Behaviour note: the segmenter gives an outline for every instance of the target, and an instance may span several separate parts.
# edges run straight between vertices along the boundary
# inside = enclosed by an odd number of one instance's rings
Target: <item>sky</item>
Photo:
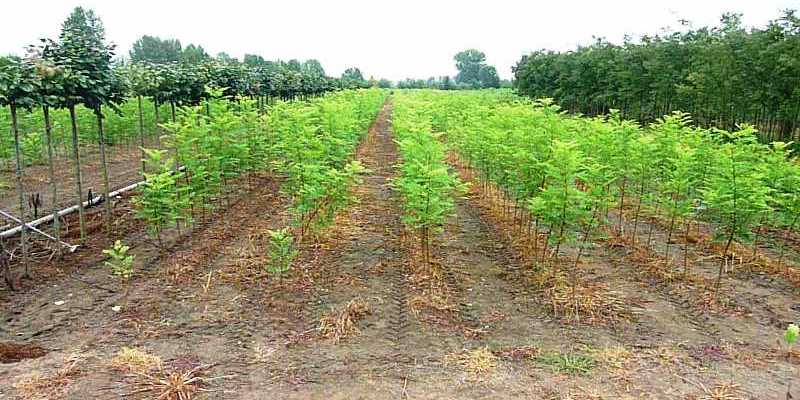
[[[22,54],[24,46],[42,37],[57,37],[62,22],[75,6],[92,8],[104,22],[108,40],[118,46],[117,53],[127,55],[132,43],[143,34],[179,39],[184,46],[190,43],[200,44],[212,55],[222,51],[240,59],[245,53],[259,54],[268,59],[319,59],[329,75],[337,76],[349,66],[359,67],[364,75],[394,80],[456,74],[453,56],[463,49],[476,48],[486,53],[488,63],[495,66],[503,79],[512,78],[511,67],[525,54],[538,49],[567,50],[592,42],[594,35],[618,43],[628,34],[634,37],[661,32],[663,28],[678,27],[678,19],[687,19],[696,27],[716,24],[721,14],[727,11],[742,13],[746,26],[761,26],[780,15],[780,11],[787,8],[800,9],[800,0],[693,0],[631,1],[615,0],[597,1],[429,0],[367,1],[299,0],[263,1],[227,0],[223,1],[147,0],[120,1],[116,0],[7,0],[0,3],[0,54]]]

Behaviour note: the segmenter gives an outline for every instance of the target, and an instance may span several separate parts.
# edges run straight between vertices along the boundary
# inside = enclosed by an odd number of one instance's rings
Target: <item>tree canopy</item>
[[[591,115],[605,113],[612,109],[620,109],[623,117],[651,122],[676,110],[689,112],[700,125],[732,129],[742,122],[753,122],[762,130],[774,134],[766,140],[792,140],[791,133],[800,126],[800,20],[795,11],[788,10],[780,17],[761,28],[745,29],[738,14],[724,14],[717,27],[704,27],[643,37],[636,43],[628,37],[623,44],[613,44],[601,38],[591,45],[564,52],[540,50],[523,57],[514,68],[515,86],[519,93],[533,97],[550,97],[567,110]]]
[[[162,39],[156,36],[144,35],[134,43],[129,53],[132,61],[137,62],[163,63],[176,62],[180,60],[182,55],[182,47],[180,42],[176,39]]]
[[[455,78],[456,83],[468,86],[472,88],[496,88],[500,86],[500,80],[495,67],[485,64],[486,58],[484,53],[475,49],[468,49],[457,53],[454,57],[458,71],[459,71]]]

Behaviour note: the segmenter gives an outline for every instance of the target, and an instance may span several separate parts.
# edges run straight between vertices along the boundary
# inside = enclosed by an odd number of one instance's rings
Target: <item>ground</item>
[[[635,234],[629,217],[624,222],[627,237],[614,235],[616,224],[585,251],[578,268],[571,268],[576,248],[561,249],[567,284],[563,292],[538,283],[543,273],[531,264],[529,236],[513,224],[520,217],[493,187],[482,184],[455,155],[449,160],[455,173],[472,186],[456,203],[456,212],[433,251],[431,266],[422,262],[414,235],[403,230],[399,200],[390,183],[399,159],[392,135],[390,101],[379,115],[355,157],[370,170],[354,191],[355,202],[337,216],[334,226],[304,243],[290,273],[278,278],[266,272],[266,231],[287,225],[289,199],[279,192],[280,177],[256,176],[246,178],[226,197],[224,211],[168,234],[160,252],[132,216],[126,198],[116,204],[117,221],[110,235],[101,230],[99,209],[89,213],[91,232],[88,246],[59,260],[39,260],[32,266],[33,280],[22,280],[19,292],[0,289],[0,399],[49,398],[57,399],[154,398],[181,379],[198,399],[384,399],[518,398],[545,399],[785,399],[788,386],[800,371],[798,354],[778,344],[786,325],[797,319],[800,308],[797,285],[791,274],[745,263],[731,268],[717,297],[710,299],[718,261],[712,242],[674,234],[668,263],[665,257],[668,230],[657,220],[638,221]],[[109,274],[100,252],[116,238],[123,238],[136,256],[134,277],[126,282]],[[767,258],[774,253],[778,235],[770,235],[758,253]],[[682,270],[684,255],[692,268],[680,280],[669,271]],[[613,222],[621,210],[609,210]],[[651,251],[641,244],[651,238]],[[581,302],[576,313],[571,301]]]

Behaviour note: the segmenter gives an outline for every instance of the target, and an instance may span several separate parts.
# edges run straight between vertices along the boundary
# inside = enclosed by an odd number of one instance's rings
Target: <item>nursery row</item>
[[[423,257],[427,263],[430,257],[430,242],[433,236],[440,232],[447,218],[452,215],[454,207],[453,196],[462,189],[460,181],[450,173],[445,162],[446,146],[440,142],[440,135],[432,132],[432,114],[430,110],[431,100],[408,92],[402,92],[394,98],[393,125],[402,161],[399,176],[393,183],[403,199],[403,221],[407,228],[418,234]]]
[[[548,100],[531,101],[499,92],[440,93],[432,91],[418,91],[410,95],[414,102],[426,104],[434,131],[444,133],[444,140],[480,174],[482,181],[500,186],[507,196],[529,212],[535,236],[544,235],[543,246],[554,246],[556,251],[543,251],[542,256],[558,257],[558,247],[568,244],[581,245],[604,225],[618,234],[628,233],[634,238],[644,218],[663,221],[670,235],[688,234],[690,227],[703,223],[713,229],[713,237],[723,245],[720,277],[729,252],[737,242],[757,242],[765,227],[776,228],[785,235],[796,233],[800,212],[800,166],[792,160],[786,143],[759,144],[754,128],[746,126],[735,132],[693,127],[689,115],[677,112],[664,117],[646,127],[621,119],[618,114],[592,118],[567,116]],[[783,260],[784,240],[781,245],[779,264]],[[668,244],[665,256],[670,257]]]

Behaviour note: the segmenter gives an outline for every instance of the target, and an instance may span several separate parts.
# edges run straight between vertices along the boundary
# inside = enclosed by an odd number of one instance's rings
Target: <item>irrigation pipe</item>
[[[109,193],[109,197],[113,198],[136,188],[140,185],[144,183],[144,181],[140,181]],[[31,222],[25,224],[29,229],[34,228],[42,224],[48,223],[52,221],[54,215],[51,213],[47,215]],[[16,226],[16,227],[0,232],[0,239],[5,239],[13,236],[21,232],[21,226]],[[88,208],[101,203],[104,201],[102,194],[82,203],[84,208]],[[62,217],[78,211],[78,204],[70,207],[63,209],[56,214],[60,217]],[[178,171],[183,171],[186,167],[181,166]]]

